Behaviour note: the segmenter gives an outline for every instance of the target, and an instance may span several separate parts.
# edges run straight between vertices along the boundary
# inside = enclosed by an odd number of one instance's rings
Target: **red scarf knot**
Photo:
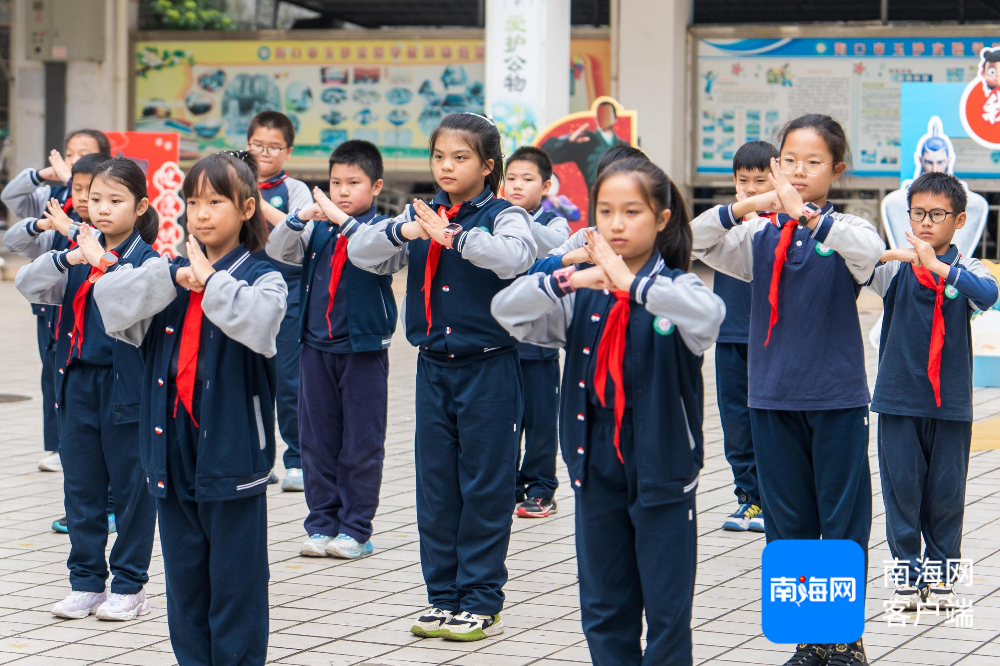
[[[926,268],[911,265],[913,272],[921,285],[935,291],[935,299],[927,371],[928,377],[934,392],[937,407],[941,407],[940,386],[940,376],[941,354],[944,342],[945,328],[942,310],[944,291],[947,285],[944,278],[939,278],[935,283],[935,276]]]
[[[613,291],[616,300],[607,317],[598,346],[595,368],[594,388],[601,405],[605,407],[605,392],[607,376],[610,374],[614,387],[614,411],[615,421],[614,444],[618,460],[623,464],[623,459],[620,447],[620,431],[625,408],[625,392],[623,374],[623,365],[626,342],[626,329],[630,314],[629,292],[624,291]]]
[[[779,240],[775,250],[768,300],[770,304],[770,317],[767,337],[763,345],[768,346],[772,330],[778,319],[778,304],[779,288],[782,269],[786,259],[787,251],[791,243],[795,227],[799,223],[794,219],[789,219],[782,225]]]
[[[425,317],[428,323],[427,330],[427,335],[429,335],[432,327],[432,319],[431,298],[432,282],[437,269],[443,246],[432,238],[428,252],[425,267],[424,283],[423,287],[425,311]],[[448,220],[453,220],[457,215],[463,204],[459,203],[451,206],[450,208],[440,205],[438,209],[438,215],[444,213]]]
[[[202,306],[203,292],[190,291],[189,296],[189,303],[186,311],[179,348],[176,381],[177,394],[175,400],[173,416],[177,415],[178,402],[183,404],[195,426],[199,426],[193,414],[193,399],[197,370],[198,355],[203,314]]]

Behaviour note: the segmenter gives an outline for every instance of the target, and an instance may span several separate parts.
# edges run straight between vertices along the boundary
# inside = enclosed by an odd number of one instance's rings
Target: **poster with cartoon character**
[[[980,54],[979,75],[968,84],[963,93],[959,107],[959,114],[968,136],[984,147],[1000,150],[1000,48],[983,48]]]

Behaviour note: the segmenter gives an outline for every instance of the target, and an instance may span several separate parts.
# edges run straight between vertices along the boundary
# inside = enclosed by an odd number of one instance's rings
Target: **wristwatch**
[[[444,238],[444,247],[448,249],[453,249],[453,238],[464,230],[461,225],[453,222],[448,224],[443,230]]]
[[[576,271],[576,266],[569,266],[558,269],[552,273],[552,277],[556,279],[556,284],[565,294],[573,293],[575,290],[571,282],[571,277]]]
[[[99,261],[98,270],[102,273],[106,272],[109,267],[118,262],[118,257],[112,252],[105,252]]]
[[[822,212],[822,208],[812,202],[804,202],[803,207],[802,218],[811,219],[817,216]]]

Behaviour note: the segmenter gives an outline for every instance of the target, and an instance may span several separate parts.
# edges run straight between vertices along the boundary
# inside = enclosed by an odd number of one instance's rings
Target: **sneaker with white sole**
[[[284,492],[304,492],[304,479],[302,470],[299,468],[288,468],[286,471],[286,475],[281,484],[281,490]]]
[[[97,608],[96,613],[97,618],[101,620],[122,621],[134,620],[138,616],[145,615],[150,612],[150,606],[143,589],[135,594],[125,594],[109,593],[106,601]]]
[[[504,626],[499,614],[495,615],[479,615],[466,612],[460,612],[445,623],[440,632],[440,636],[447,640],[468,642],[480,640],[503,633]]]
[[[916,611],[920,606],[924,598],[923,592],[915,586],[906,585],[896,586],[894,593],[891,596],[889,605],[893,610],[908,611]]]
[[[38,469],[42,471],[51,472],[62,472],[62,467],[60,453],[57,451],[45,456],[38,464]]]
[[[72,591],[63,600],[56,603],[51,610],[52,615],[68,619],[83,619],[96,611],[108,598],[107,592],[96,592]]]
[[[435,638],[440,637],[441,630],[444,624],[454,617],[454,613],[450,611],[445,610],[435,607],[417,618],[410,630],[412,634],[425,638]]]
[[[927,587],[925,594],[924,606],[940,609],[954,609],[959,607],[958,599],[952,587],[948,587],[943,582]]]
[[[762,512],[760,506],[749,502],[744,502],[739,505],[738,509],[727,517],[722,526],[724,530],[731,531],[748,531],[752,520]]]
[[[374,548],[370,540],[362,544],[352,537],[346,534],[341,533],[334,539],[330,541],[326,547],[326,553],[334,557],[349,559],[356,559],[372,555]]]
[[[762,512],[750,519],[749,527],[749,531],[753,532],[764,533],[765,529],[764,517],[763,510]]]
[[[311,557],[324,557],[328,556],[326,549],[328,545],[333,539],[333,537],[320,534],[313,534],[305,541],[300,549],[300,555]]]

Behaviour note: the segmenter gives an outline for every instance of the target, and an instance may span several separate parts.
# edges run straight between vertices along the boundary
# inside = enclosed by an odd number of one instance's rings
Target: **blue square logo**
[[[864,630],[865,563],[863,550],[856,542],[845,540],[775,540],[765,547],[762,558],[762,626],[765,637],[775,643],[850,643],[860,639]]]

